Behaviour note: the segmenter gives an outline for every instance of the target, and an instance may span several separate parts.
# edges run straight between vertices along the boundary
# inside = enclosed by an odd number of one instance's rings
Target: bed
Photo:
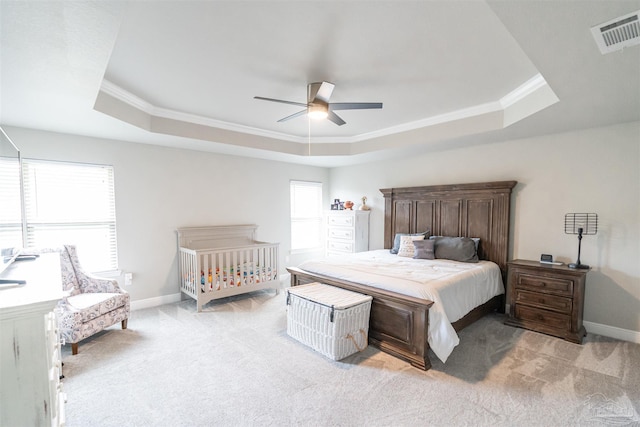
[[[278,265],[279,244],[262,242],[255,240],[257,225],[239,225],[196,227],[181,228],[177,230],[178,238],[178,259],[180,279],[180,288],[182,293],[196,300],[197,312],[201,312],[203,305],[213,300],[265,289],[274,289],[277,293],[279,288]]]
[[[384,246],[387,251],[392,247],[397,233],[411,234],[429,230],[432,236],[459,236],[479,238],[477,253],[480,260],[491,261],[499,270],[498,274],[504,283],[507,267],[511,195],[516,181],[478,183],[382,189],[385,200],[384,233]],[[375,279],[367,278],[364,271],[352,272],[350,276],[313,267],[317,271],[309,271],[299,267],[288,267],[292,286],[314,282],[321,282],[373,296],[370,320],[369,339],[371,344],[421,369],[430,369],[429,350],[430,310],[442,312],[444,308],[434,307],[434,300],[425,298],[423,294],[411,294],[379,283],[374,286]],[[458,331],[490,312],[504,309],[504,293],[500,294],[471,309],[450,325],[454,331]]]

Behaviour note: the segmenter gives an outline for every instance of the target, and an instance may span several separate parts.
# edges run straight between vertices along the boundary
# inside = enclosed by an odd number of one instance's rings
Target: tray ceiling
[[[640,119],[639,84],[640,61],[639,46],[603,58],[590,33],[590,27],[637,9],[640,2],[544,2],[523,0],[507,2],[462,1],[388,2],[383,1],[297,2],[156,1],[142,2],[2,2],[2,124],[305,163],[331,165],[370,160],[376,156],[451,141],[524,137],[539,133]],[[298,111],[299,107],[254,100],[257,95],[305,103],[307,83],[326,80],[336,84],[331,102],[383,102],[383,110],[340,111],[347,124],[339,127],[328,121],[308,121],[305,116],[279,124],[277,120]],[[594,123],[587,108],[605,88],[612,96],[598,102],[622,114],[603,113]],[[590,79],[607,73],[618,81],[599,81],[596,88]],[[558,120],[558,113],[567,114],[564,124]],[[631,100],[620,96],[626,90]]]

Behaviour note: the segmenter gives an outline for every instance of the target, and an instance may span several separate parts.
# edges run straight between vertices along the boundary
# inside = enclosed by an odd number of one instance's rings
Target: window
[[[22,163],[24,187],[24,242],[23,247],[53,247],[69,244],[77,245],[83,266],[90,272],[117,270],[117,256],[114,181],[113,169],[111,166],[55,162],[24,159]],[[15,212],[0,208],[0,233],[3,240],[11,239],[15,230]],[[0,162],[0,168],[7,168]],[[19,192],[18,186],[13,191]]]
[[[291,208],[291,250],[296,251],[318,249],[322,247],[322,183],[315,182],[291,181],[290,186]]]
[[[20,185],[19,162],[18,158],[4,157],[0,157],[0,248],[22,247],[22,231],[20,193]]]

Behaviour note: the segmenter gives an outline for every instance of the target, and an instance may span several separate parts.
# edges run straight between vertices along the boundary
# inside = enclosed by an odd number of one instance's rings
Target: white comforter
[[[313,260],[304,262],[298,267],[306,271],[322,274],[406,295],[430,300],[435,302],[429,311],[428,343],[440,361],[445,362],[459,341],[457,334],[451,324],[461,318],[474,308],[486,302],[495,296],[504,293],[501,272],[497,264],[487,261],[476,263],[464,263],[442,259],[430,260],[408,258],[395,255],[386,249],[346,255],[342,257]]]

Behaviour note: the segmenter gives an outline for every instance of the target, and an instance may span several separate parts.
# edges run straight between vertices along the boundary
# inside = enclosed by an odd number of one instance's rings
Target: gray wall
[[[371,216],[371,249],[383,248],[384,200],[378,189],[396,187],[508,180],[518,180],[513,197],[510,259],[539,259],[541,253],[551,253],[558,261],[575,262],[578,248],[577,236],[564,234],[564,214],[571,212],[596,212],[599,216],[598,235],[583,237],[581,261],[594,269],[588,274],[584,317],[586,321],[639,332],[640,328],[640,122],[621,125],[513,141],[434,151],[401,159],[332,169],[330,177],[331,186],[330,199],[359,200],[365,194],[373,210]]]
[[[295,265],[301,260],[318,254],[290,255],[289,200],[289,179],[321,181],[326,185],[325,207],[335,198],[358,201],[365,194],[371,208],[370,249],[383,248],[383,200],[379,188],[503,180],[518,180],[513,196],[510,258],[539,259],[540,253],[551,253],[559,261],[574,262],[577,254],[577,237],[564,234],[564,214],[570,212],[594,212],[599,214],[599,230],[597,236],[586,236],[583,241],[581,261],[594,267],[588,276],[585,307],[585,321],[636,332],[636,339],[640,332],[640,122],[514,141],[433,150],[395,160],[329,169],[115,141],[14,128],[7,129],[10,136],[20,146],[25,157],[109,164],[115,167],[116,201],[120,269],[134,274],[133,286],[128,287],[134,302],[178,294],[175,228],[187,226],[258,223],[258,239],[281,242],[281,265]]]
[[[115,177],[116,207],[119,269],[133,273],[133,285],[126,288],[134,301],[177,295],[179,291],[176,255],[177,242],[175,230],[179,227],[254,223],[258,225],[257,236],[260,241],[280,242],[280,257],[281,273],[285,272],[284,265],[300,262],[300,255],[290,257],[290,212],[289,183],[292,179],[322,182],[328,188],[329,169],[164,147],[7,127],[7,132],[20,149],[23,157],[32,158],[113,165]],[[306,256],[320,255],[312,253]]]

